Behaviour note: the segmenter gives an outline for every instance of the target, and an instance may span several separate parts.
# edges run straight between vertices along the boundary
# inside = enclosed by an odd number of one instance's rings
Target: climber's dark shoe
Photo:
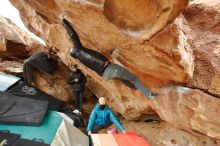
[[[156,97],[156,96],[160,96],[158,95],[160,94],[153,92],[152,91],[148,97],[150,99],[152,99]]]

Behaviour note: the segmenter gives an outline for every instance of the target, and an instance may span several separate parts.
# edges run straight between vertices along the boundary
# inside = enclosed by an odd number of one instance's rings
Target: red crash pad
[[[93,144],[95,146],[150,146],[146,140],[142,137],[137,134],[138,133],[132,132],[128,132],[125,134],[92,134],[92,138]]]
[[[128,132],[125,134],[113,134],[114,137],[118,145],[119,146],[150,146],[144,138],[138,135],[136,134],[138,133],[132,132]]]

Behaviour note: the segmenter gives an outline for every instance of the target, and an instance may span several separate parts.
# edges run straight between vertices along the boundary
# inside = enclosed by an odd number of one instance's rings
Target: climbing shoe
[[[160,94],[154,92],[153,92],[152,91],[148,97],[150,99],[152,99]]]

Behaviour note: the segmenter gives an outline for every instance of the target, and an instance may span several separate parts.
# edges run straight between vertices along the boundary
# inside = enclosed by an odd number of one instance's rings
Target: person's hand
[[[121,132],[125,134],[127,132],[124,130]]]
[[[88,135],[91,135],[93,133],[90,131],[88,131]]]

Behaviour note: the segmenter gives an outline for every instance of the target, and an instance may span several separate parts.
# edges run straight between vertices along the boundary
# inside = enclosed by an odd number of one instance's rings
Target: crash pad
[[[150,146],[146,140],[142,137],[137,134],[138,133],[132,132],[128,132],[124,134],[93,134],[91,135],[93,144],[95,146]]]
[[[84,133],[74,126],[73,126],[72,122],[69,122],[70,118],[68,121],[65,119],[69,117],[65,117],[58,130],[51,144],[51,146],[89,146],[89,138]]]
[[[0,73],[0,91],[5,91],[11,86],[20,80],[22,79],[20,78],[15,76],[7,75],[9,74]]]
[[[44,141],[43,142],[47,144],[51,144],[52,141],[55,136],[60,125],[63,120],[63,119],[57,112],[53,111],[48,111],[42,123],[39,127],[33,126],[26,126],[8,125],[0,125],[0,130],[5,130],[10,132],[11,133],[20,134],[22,138],[31,140],[35,139],[39,139]]]
[[[43,120],[47,111],[48,103],[47,101],[43,101],[31,99],[24,98],[16,96],[13,95],[6,92],[4,92],[0,91],[0,104],[1,102],[0,111],[0,124],[9,124],[16,125],[35,126],[39,126]]]
[[[91,136],[93,144],[93,146],[118,146],[117,142],[116,141],[113,136],[114,135],[108,134],[92,134]]]
[[[125,134],[113,134],[114,137],[118,145],[119,146],[150,146],[145,139],[137,134],[138,133],[132,132],[128,132]]]
[[[39,89],[38,88],[31,85],[25,82],[21,81],[20,81],[18,85],[14,86],[15,87],[8,89],[10,90],[6,91],[16,96],[20,96],[21,97],[33,99],[47,101],[48,103],[48,109],[50,110],[57,111],[61,111],[63,104],[63,102],[50,95]]]

